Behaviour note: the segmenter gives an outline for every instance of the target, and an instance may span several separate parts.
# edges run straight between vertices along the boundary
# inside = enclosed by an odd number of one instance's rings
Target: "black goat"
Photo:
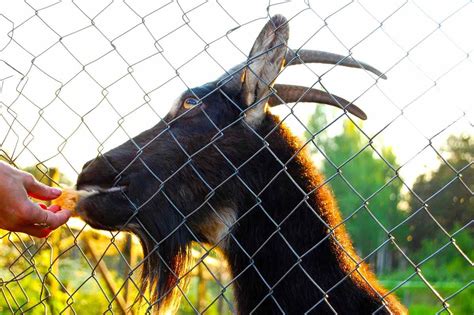
[[[366,69],[384,78],[383,74],[366,64],[341,56],[324,52],[301,50],[295,53],[287,49],[289,27],[285,18],[277,14],[265,25],[255,42],[246,63],[241,64],[219,79],[184,93],[165,118],[155,126],[100,157],[87,163],[78,179],[77,189],[98,189],[97,193],[81,200],[78,205],[78,212],[91,226],[99,229],[132,231],[141,239],[145,257],[143,274],[145,286],[151,286],[157,310],[162,310],[173,298],[173,290],[186,269],[192,240],[219,245],[231,267],[238,314],[317,313],[369,314],[404,313],[405,309],[395,298],[378,285],[373,274],[357,255],[341,221],[341,216],[332,195],[299,143],[279,119],[267,111],[267,107],[289,102],[318,102],[340,107],[362,119],[366,118],[364,112],[344,99],[318,90],[295,86],[273,84],[283,67],[305,62],[327,63]]]

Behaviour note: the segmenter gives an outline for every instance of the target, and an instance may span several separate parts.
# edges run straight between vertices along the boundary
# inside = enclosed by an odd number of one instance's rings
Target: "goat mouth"
[[[127,188],[127,186],[112,186],[114,187],[104,188],[96,188],[96,191],[100,193],[109,193],[122,192],[126,192]]]
[[[128,187],[124,185],[122,186],[118,186],[106,187],[95,185],[88,185],[86,186],[78,187],[78,189],[86,191],[90,193],[89,196],[91,196],[102,193],[111,193],[122,192],[126,192]]]
[[[87,192],[80,198],[76,207],[76,209],[78,216],[92,227],[97,229],[114,231],[117,230],[125,230],[124,224],[125,222],[120,221],[120,218],[127,217],[132,214],[125,211],[130,208],[126,196],[128,186],[119,186],[105,187],[100,185],[79,184],[76,189]],[[118,213],[122,213],[122,215],[118,215]]]

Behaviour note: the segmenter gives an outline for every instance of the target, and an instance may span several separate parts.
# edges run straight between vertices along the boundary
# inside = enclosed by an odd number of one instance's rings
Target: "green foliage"
[[[387,234],[376,220],[389,230],[416,212],[412,218],[392,231],[398,246],[406,253],[415,266],[402,257],[397,249],[384,246],[367,260],[374,265],[383,285],[390,289],[403,285],[395,291],[404,304],[408,306],[411,314],[447,314],[441,301],[425,282],[426,280],[441,297],[448,298],[449,310],[457,314],[474,314],[474,287],[469,285],[474,277],[471,261],[474,256],[474,242],[472,220],[474,212],[474,170],[472,166],[474,151],[473,138],[466,136],[451,136],[441,154],[446,161],[440,159],[440,167],[431,173],[419,175],[412,188],[414,194],[401,196],[402,183],[395,174],[398,167],[395,155],[390,148],[385,147],[375,152],[370,142],[351,121],[345,121],[340,133],[333,134],[334,124],[325,129],[328,124],[322,110],[318,108],[309,121],[306,138],[311,141],[309,145],[315,159],[321,161],[321,170],[329,181],[343,215],[347,219],[346,226],[362,258],[387,239]],[[401,211],[399,205],[402,199],[408,202],[408,211]],[[447,233],[436,224],[431,216],[435,218]],[[363,204],[368,199],[367,209]],[[449,237],[454,233],[454,241]]]
[[[474,277],[474,271],[472,267],[472,260],[474,256],[474,227],[471,222],[474,214],[474,197],[472,193],[474,189],[474,170],[472,166],[474,151],[474,141],[471,136],[449,136],[445,147],[440,153],[443,159],[439,158],[440,166],[431,173],[419,175],[412,188],[413,193],[407,197],[410,211],[416,215],[409,221],[410,241],[406,243],[408,256],[416,263],[420,263],[420,270],[426,278],[443,297],[451,296],[464,286],[469,286],[448,301],[451,311],[457,314],[474,314],[474,287],[468,285]]]
[[[391,148],[385,147],[379,152],[375,151],[368,141],[351,121],[346,121],[343,126],[342,133],[329,137],[326,131],[318,132],[327,125],[326,118],[318,108],[311,118],[308,125],[311,132],[316,134],[313,140],[314,146],[310,146],[314,154],[325,156],[321,168],[333,191],[344,218],[348,218],[346,226],[361,256],[367,256],[389,237],[384,229],[389,230],[402,221],[406,214],[399,209],[401,182],[395,174],[398,167],[395,156]],[[386,260],[386,256],[369,259],[376,264],[378,259]],[[307,132],[306,136],[309,140],[313,136]],[[382,255],[387,255],[384,249],[381,249]],[[366,237],[369,230],[371,237]],[[385,267],[379,263],[378,268]],[[388,260],[393,262],[393,258]]]
[[[53,235],[59,243],[52,242],[46,243],[42,240],[32,239],[23,235],[10,234],[0,231],[0,267],[0,278],[7,282],[0,285],[0,314],[24,313],[31,314],[60,314],[63,310],[67,314],[73,314],[73,310],[78,314],[103,314],[105,310],[111,308],[115,313],[119,312],[115,304],[109,302],[113,296],[107,289],[104,279],[93,270],[77,246],[72,246],[74,239],[72,235],[64,229],[60,229]],[[109,263],[109,268],[118,270],[118,256],[114,256],[114,263]],[[61,258],[53,264],[55,253],[62,253]],[[81,248],[85,247],[81,241],[76,241]],[[118,281],[119,277],[115,275],[114,280]]]
[[[113,299],[115,294],[124,296],[124,290],[130,282],[129,277],[131,270],[119,255],[118,250],[126,256],[125,238],[118,236],[114,242],[115,246],[110,246],[110,239],[106,237],[99,237],[91,232],[83,232],[77,238],[65,229],[60,229],[53,234],[47,244],[42,240],[34,240],[24,235],[9,233],[0,231],[0,283],[0,315],[16,313],[41,314],[102,314],[107,313],[122,314],[121,310]],[[231,314],[232,307],[224,300],[233,301],[232,289],[229,285],[230,276],[224,267],[223,257],[214,250],[206,257],[206,264],[195,268],[191,275],[191,285],[182,300],[178,314],[195,314],[195,308],[202,310],[206,309],[205,313],[213,315]],[[85,242],[90,242],[97,252],[104,255],[103,260],[110,274],[109,280],[116,284],[116,291],[109,290],[104,277],[91,258]],[[133,305],[134,314],[145,314],[149,304],[145,300]],[[129,292],[128,306],[132,306],[134,298],[139,294],[138,288],[132,285]],[[137,269],[132,276],[135,285],[140,285],[139,275],[141,270]],[[141,261],[141,253],[134,251],[136,256],[134,261]],[[60,254],[60,259],[55,260],[56,254]],[[219,284],[213,277],[219,277]],[[212,268],[212,274],[206,268]],[[196,246],[196,254],[200,251]],[[135,241],[134,246],[139,246]]]
[[[413,193],[409,197],[409,204],[412,212],[418,212],[410,222],[412,241],[409,246],[415,250],[421,248],[425,241],[436,239],[438,241],[447,242],[449,238],[434,221],[434,218],[449,233],[453,233],[471,221],[474,214],[474,197],[472,193],[474,189],[474,169],[472,165],[474,154],[474,139],[469,136],[452,136],[448,139],[446,148],[440,153],[447,157],[446,162],[440,159],[440,167],[431,173],[420,175],[416,180],[413,186]],[[468,229],[472,235],[474,227],[471,225]]]

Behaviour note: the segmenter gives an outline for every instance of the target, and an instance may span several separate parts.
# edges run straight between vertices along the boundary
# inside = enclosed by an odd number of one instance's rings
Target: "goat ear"
[[[270,95],[270,90],[281,69],[284,64],[284,58],[286,54],[289,34],[289,27],[286,18],[281,15],[275,15],[270,20],[262,29],[252,48],[247,61],[247,65],[242,75],[242,84],[241,93],[243,102],[245,106],[250,107],[246,112],[245,119],[250,125],[257,126],[264,118],[266,104]]]

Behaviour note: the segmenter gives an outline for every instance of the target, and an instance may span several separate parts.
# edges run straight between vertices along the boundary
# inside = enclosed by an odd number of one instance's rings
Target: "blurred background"
[[[384,286],[393,291],[414,314],[449,313],[474,314],[473,266],[474,244],[473,114],[472,83],[474,79],[474,3],[470,1],[248,1],[65,1],[0,1],[0,159],[32,173],[40,180],[50,185],[65,187],[73,185],[84,163],[158,123],[182,91],[215,79],[233,66],[245,60],[256,36],[271,15],[281,13],[290,20],[290,48],[323,50],[355,58],[371,64],[388,76],[383,80],[366,71],[327,65],[300,65],[284,71],[277,81],[323,89],[352,101],[367,113],[369,120],[362,122],[338,110],[315,104],[288,104],[272,110],[300,137],[334,192],[358,252],[373,268]],[[140,284],[141,248],[132,235],[94,231],[79,219],[74,220],[44,241],[0,230],[0,313],[63,314],[146,313],[147,301],[136,304]],[[182,314],[201,312],[216,314],[233,313],[232,281],[222,256],[208,245],[197,244],[193,253],[198,262],[190,274],[190,288],[183,294],[180,310]]]

